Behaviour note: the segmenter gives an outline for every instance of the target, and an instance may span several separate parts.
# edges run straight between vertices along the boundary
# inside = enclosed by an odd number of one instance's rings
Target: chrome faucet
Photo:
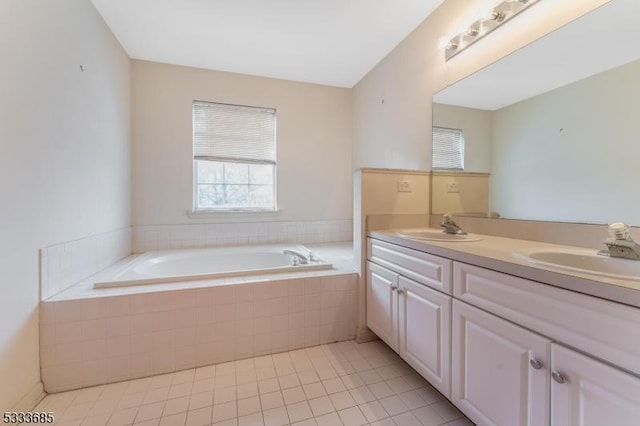
[[[443,220],[440,225],[444,232],[450,234],[467,235],[467,233],[458,226],[453,220],[451,214],[443,214]]]
[[[306,255],[299,252],[295,250],[289,249],[284,249],[283,253],[292,255],[292,262],[293,266],[297,266],[299,264],[309,264],[312,259],[312,254]]]
[[[621,222],[617,222],[610,225],[608,229],[609,236],[604,243],[607,247],[607,249],[598,252],[599,255],[637,260],[640,260],[640,246],[631,238],[629,225]]]

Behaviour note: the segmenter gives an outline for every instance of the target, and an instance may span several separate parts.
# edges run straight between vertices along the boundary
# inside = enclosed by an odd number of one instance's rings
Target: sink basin
[[[413,230],[409,229],[400,231],[396,234],[403,237],[412,239],[432,241],[455,242],[466,242],[479,241],[482,239],[477,236],[469,234],[465,235],[455,234],[449,234],[437,229],[415,229]]]
[[[529,262],[580,273],[636,281],[640,281],[640,261],[603,256],[597,254],[597,250],[583,249],[533,249],[514,252],[514,256],[521,258]]]

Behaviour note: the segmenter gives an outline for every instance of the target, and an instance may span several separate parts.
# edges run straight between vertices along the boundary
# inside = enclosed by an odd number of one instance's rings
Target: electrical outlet
[[[460,191],[459,183],[457,182],[448,182],[447,185],[447,192],[450,193],[459,193]]]
[[[399,180],[398,183],[398,192],[412,192],[412,186],[411,181],[401,180]]]

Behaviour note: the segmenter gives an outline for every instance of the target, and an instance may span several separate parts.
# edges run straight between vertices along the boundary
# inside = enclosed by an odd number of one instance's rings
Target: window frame
[[[191,213],[195,215],[202,214],[229,213],[273,213],[278,211],[277,170],[277,112],[276,108],[245,105],[217,102],[212,101],[192,100],[192,138],[191,142],[192,152],[191,158],[192,162],[192,208]],[[201,103],[247,108],[268,109],[273,111],[273,119],[274,131],[273,138],[274,150],[276,154],[275,160],[260,160],[233,158],[202,156],[195,157],[195,125],[194,108],[197,103]],[[198,181],[198,161],[214,161],[224,163],[236,163],[249,165],[253,164],[273,166],[272,177],[273,205],[270,207],[246,206],[222,207],[198,207],[199,186],[202,184]],[[245,186],[251,186],[248,182]]]

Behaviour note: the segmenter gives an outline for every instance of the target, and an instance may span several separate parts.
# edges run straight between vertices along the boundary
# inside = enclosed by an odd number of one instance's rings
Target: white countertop
[[[580,273],[558,269],[549,266],[532,263],[512,255],[515,251],[535,249],[576,249],[574,247],[508,238],[476,234],[482,238],[480,241],[467,242],[461,241],[452,242],[419,240],[402,237],[397,234],[400,230],[380,230],[368,232],[370,237],[405,247],[508,274],[577,292],[629,305],[640,308],[640,281],[634,281]]]

